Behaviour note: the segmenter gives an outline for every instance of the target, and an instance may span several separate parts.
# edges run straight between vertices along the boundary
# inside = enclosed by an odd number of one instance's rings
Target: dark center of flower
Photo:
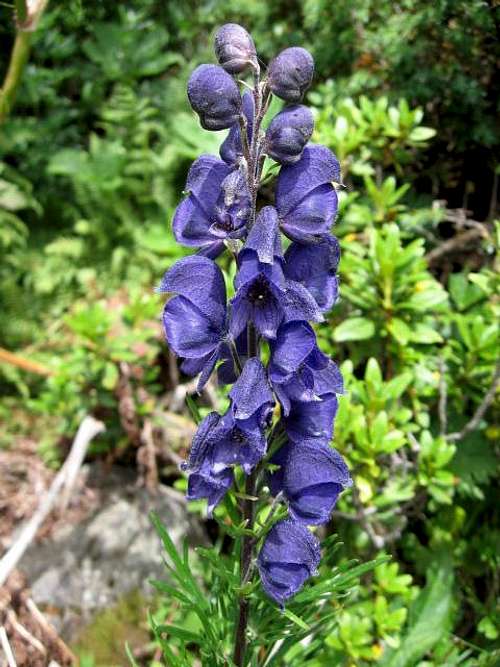
[[[218,217],[214,223],[216,227],[226,232],[230,232],[234,230],[234,226],[233,221],[230,215],[226,215],[223,217]]]
[[[271,296],[271,293],[268,281],[263,275],[259,275],[253,282],[247,293],[247,298],[249,302],[256,306],[264,306]]]
[[[246,437],[243,431],[241,431],[238,427],[234,427],[232,433],[232,440],[235,444],[240,445],[244,444],[246,441]]]

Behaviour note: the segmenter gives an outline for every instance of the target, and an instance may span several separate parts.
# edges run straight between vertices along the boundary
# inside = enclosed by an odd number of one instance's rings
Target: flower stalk
[[[188,476],[187,499],[206,499],[209,516],[229,492],[239,504],[244,531],[238,543],[240,567],[233,640],[233,663],[238,667],[246,666],[251,655],[249,634],[256,564],[264,592],[281,607],[316,573],[321,549],[310,527],[328,522],[340,492],[352,482],[342,457],[330,446],[338,396],[344,389],[337,365],[319,349],[311,322],[321,322],[337,298],[338,241],[329,233],[337,212],[337,196],[334,183],[341,181],[338,159],[325,147],[309,143],[313,130],[312,113],[299,103],[312,80],[314,64],[309,52],[297,47],[283,50],[269,65],[262,79],[253,39],[240,25],[226,24],[215,36],[215,50],[220,66],[205,64],[196,67],[188,82],[188,97],[205,130],[230,130],[220,149],[220,157],[202,155],[190,168],[185,189],[188,194],[175,211],[172,228],[178,242],[197,248],[198,253],[180,260],[166,273],[158,290],[173,294],[164,307],[163,321],[167,342],[182,360],[181,371],[198,377],[199,392],[217,369],[219,383],[232,386],[228,393],[230,405],[224,416],[212,411],[199,425],[188,458],[180,467]],[[274,205],[256,209],[263,165],[269,157],[280,165]],[[227,250],[236,261],[235,296],[227,303],[224,275],[215,260]],[[288,103],[263,132],[261,127],[273,94]],[[264,525],[254,523],[257,512],[269,502],[269,493],[260,494],[266,485],[274,498]],[[235,77],[248,70],[254,86],[241,96]],[[245,474],[244,494],[234,492],[235,467]],[[261,359],[261,343],[266,341],[270,355],[268,363]]]

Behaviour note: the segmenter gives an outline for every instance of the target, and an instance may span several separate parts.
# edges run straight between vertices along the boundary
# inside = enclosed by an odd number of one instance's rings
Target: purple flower
[[[340,169],[338,161],[334,155],[328,148],[318,145],[310,145],[305,147],[300,160],[294,164],[282,166],[278,178],[276,192],[276,205],[283,232],[292,240],[304,243],[311,243],[329,232],[337,212],[338,200],[332,181],[338,182],[340,177]]]
[[[219,28],[215,36],[215,53],[218,61],[226,71],[232,74],[237,74],[242,72],[249,66],[255,66],[257,63],[257,58],[255,46],[251,37],[247,31],[240,25],[233,23],[228,23]]]
[[[283,493],[289,504],[290,515],[297,521],[310,525],[322,524],[328,522],[339,495],[346,488],[352,485],[348,469],[341,455],[325,443],[305,443],[297,444],[289,442],[280,448],[273,458],[271,463],[281,466],[279,470],[270,475],[270,486],[273,494]]]
[[[213,258],[222,252],[224,248],[223,240],[229,238],[241,238],[245,233],[249,215],[251,202],[245,179],[239,170],[235,170],[214,156],[203,155],[194,162],[189,171],[185,189],[188,195],[175,211],[173,222],[173,229],[175,237],[178,242],[188,246],[202,247],[203,253]]]
[[[260,462],[266,452],[267,442],[262,429],[257,426],[256,419],[253,424],[251,420],[237,420],[230,409],[219,421],[212,434],[213,439],[215,443],[214,448],[213,459],[216,469],[229,466],[240,465],[245,473],[249,474],[254,467]]]
[[[199,391],[206,384],[221,353],[221,348],[226,336],[226,291],[222,273],[217,265],[210,259],[200,256],[191,256],[179,260],[171,269],[166,272],[158,289],[161,292],[172,292],[178,294],[166,303],[163,314],[163,324],[166,337],[171,349],[179,356],[186,359],[181,367],[184,372],[191,375],[202,373],[197,387]]]
[[[340,249],[338,241],[335,237],[328,235],[319,239],[318,242],[306,245],[295,242],[291,243],[285,254],[285,276],[305,286],[315,299],[322,312],[328,311],[334,304],[338,297],[338,280],[336,272],[340,256]]]
[[[252,322],[260,335],[270,339],[275,338],[278,327],[283,322],[295,320],[303,320],[322,321],[322,315],[315,301],[306,288],[294,281],[285,279],[282,266],[282,253],[276,212],[273,207],[266,207],[261,210],[244,246],[239,255],[239,270],[235,279],[236,294],[231,303],[230,329],[234,338],[240,335],[248,322]]]
[[[222,159],[229,165],[234,165],[239,162],[243,154],[243,149],[241,140],[240,127],[238,122],[231,127],[225,140],[221,145],[219,152]],[[249,145],[252,138],[252,134],[254,118],[254,103],[253,96],[248,92],[244,92],[242,99],[242,105],[243,113],[247,123],[247,136]]]
[[[247,430],[254,430],[265,426],[274,405],[274,400],[264,367],[259,359],[254,357],[246,361],[241,374],[229,392],[229,397],[231,401],[231,409],[235,419]]]
[[[304,93],[311,84],[314,72],[314,61],[310,53],[306,50],[300,47],[292,47],[284,50],[277,55],[271,62],[268,69],[268,84],[271,90],[275,95],[288,102],[296,103],[302,99]]]
[[[241,107],[241,99],[238,87],[233,78],[221,66],[206,64],[201,64],[193,71],[188,82],[187,92],[190,103],[193,109],[199,116],[201,125],[205,129],[215,131],[230,128],[238,119]]]
[[[339,370],[335,363],[318,348],[314,331],[308,323],[304,322],[293,321],[285,324],[279,328],[276,340],[271,342],[271,361],[269,367],[269,377],[286,415],[290,413],[291,401],[316,401],[343,392],[343,381]]]
[[[333,425],[338,406],[337,397],[333,395],[320,400],[305,402],[295,401],[291,401],[289,414],[284,419],[284,424],[285,430],[290,440],[295,443],[310,442],[320,443],[321,442],[329,442],[333,435]]]
[[[306,107],[301,105],[293,105],[287,107],[273,118],[266,132],[264,148],[266,154],[279,163],[286,164],[293,164],[299,160],[305,146],[311,137],[314,125],[313,113]]]
[[[263,587],[267,595],[283,607],[286,600],[297,593],[303,586],[306,580],[315,574],[321,558],[319,542],[304,525],[292,520],[286,520],[276,523],[266,537],[258,557],[257,563]]]
[[[217,465],[214,457],[216,440],[212,435],[220,420],[220,416],[213,411],[201,422],[193,440],[188,460],[181,464],[181,469],[189,474],[187,500],[208,499],[208,515],[211,516],[213,510],[223,498],[235,478],[232,469],[224,465]]]

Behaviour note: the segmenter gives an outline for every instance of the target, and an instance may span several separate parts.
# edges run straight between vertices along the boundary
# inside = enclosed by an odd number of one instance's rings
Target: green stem
[[[15,5],[17,21],[19,24],[23,24],[26,20],[28,15],[26,3],[26,0],[15,0]]]
[[[0,125],[5,121],[13,106],[15,98],[21,79],[22,74],[29,57],[31,38],[31,33],[18,30],[11,55],[9,64],[2,88],[0,90]]]

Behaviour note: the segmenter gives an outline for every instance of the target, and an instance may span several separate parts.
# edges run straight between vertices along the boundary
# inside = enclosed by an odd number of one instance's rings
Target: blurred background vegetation
[[[315,141],[334,149],[342,163],[344,183],[336,232],[342,244],[341,300],[319,332],[322,347],[341,363],[348,389],[339,413],[334,442],[352,466],[355,488],[343,497],[330,529],[343,539],[341,557],[365,559],[385,553],[393,556],[339,604],[338,623],[320,659],[307,663],[310,667],[381,664],[389,667],[496,664],[500,626],[499,592],[500,530],[498,518],[498,337],[498,221],[499,90],[498,7],[482,0],[279,0],[264,3],[244,0],[50,2],[31,38],[31,52],[13,110],[0,127],[0,348],[16,355],[15,363],[0,362],[0,447],[13,447],[22,434],[36,432],[41,456],[48,465],[58,466],[84,414],[92,413],[106,422],[107,430],[90,454],[134,466],[138,432],[146,419],[154,420],[181,378],[161,336],[158,317],[161,305],[152,290],[166,268],[185,251],[174,243],[170,228],[171,215],[180,198],[189,164],[202,152],[216,153],[224,134],[202,132],[184,96],[187,77],[197,63],[212,61],[211,40],[215,27],[232,20],[250,29],[264,63],[283,47],[296,44],[312,50],[318,68],[308,100],[316,115]],[[15,34],[12,6],[0,4],[0,79],[6,73]],[[164,481],[183,487],[171,468],[159,472]],[[134,407],[132,423],[123,410],[124,394]],[[187,414],[183,401],[168,409]]]

